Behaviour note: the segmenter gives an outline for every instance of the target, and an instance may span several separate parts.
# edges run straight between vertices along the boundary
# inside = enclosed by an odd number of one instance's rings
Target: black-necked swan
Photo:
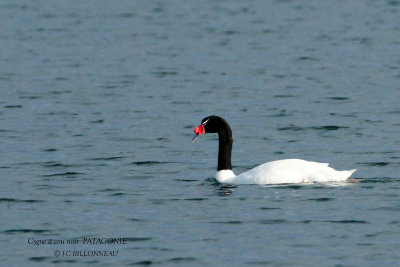
[[[217,172],[215,177],[220,183],[243,184],[272,184],[295,183],[330,182],[337,182],[344,181],[350,177],[357,169],[341,171],[338,171],[328,166],[328,163],[321,163],[297,159],[290,159],[278,160],[265,163],[258,166],[237,176],[232,172],[231,155],[233,141],[232,136],[232,131],[226,120],[220,117],[212,115],[204,118],[199,126],[195,127],[193,141],[199,136],[208,133],[218,133],[219,140],[218,163]]]

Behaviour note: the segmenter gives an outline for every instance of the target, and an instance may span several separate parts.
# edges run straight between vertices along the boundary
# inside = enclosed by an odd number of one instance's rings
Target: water
[[[0,150],[0,241],[2,246],[0,260],[5,266],[42,265],[86,266],[131,265],[178,266],[397,266],[400,262],[399,205],[400,189],[399,89],[400,79],[400,1],[108,1],[4,1],[0,2]],[[354,176],[361,182],[339,186],[314,184],[300,186],[220,185],[212,178],[216,171],[217,137],[210,134],[191,144],[193,129],[206,115],[218,114],[230,122],[234,134],[233,163],[235,172],[239,173],[264,162],[284,158],[300,158],[329,163],[336,169],[358,169]],[[55,256],[56,252],[109,250],[118,252],[118,256]],[[83,238],[120,238],[126,239],[124,244],[83,244]],[[30,244],[35,240],[76,240],[78,244]]]

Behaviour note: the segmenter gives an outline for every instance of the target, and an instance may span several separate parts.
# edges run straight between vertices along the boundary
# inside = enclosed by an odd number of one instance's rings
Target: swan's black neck
[[[217,171],[224,170],[232,170],[231,158],[232,146],[233,144],[232,131],[229,125],[226,121],[223,122],[219,128],[217,132],[219,137],[219,143],[218,160],[218,164]]]

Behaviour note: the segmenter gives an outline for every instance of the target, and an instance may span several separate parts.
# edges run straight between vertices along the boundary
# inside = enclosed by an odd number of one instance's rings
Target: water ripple
[[[62,176],[69,177],[75,177],[79,175],[83,175],[84,173],[68,171],[66,172],[57,173],[45,175],[40,175],[43,177],[57,177],[59,176],[64,177]]]
[[[30,199],[26,200],[10,198],[0,198],[0,202],[8,202],[25,203],[36,203],[47,202],[43,200],[38,200]]]
[[[278,128],[277,130],[282,131],[301,131],[312,130],[316,130],[321,131],[319,130],[328,131],[335,131],[341,129],[346,129],[350,128],[346,126],[328,125],[322,126],[317,126],[303,127],[297,126],[292,124],[292,125],[287,126]]]
[[[314,198],[306,199],[310,201],[325,202],[334,200],[334,198],[323,197],[321,198]]]
[[[47,233],[51,233],[51,231],[50,230],[32,229],[8,229],[10,230],[6,230],[2,231],[2,233],[7,234],[27,233],[40,234]]]

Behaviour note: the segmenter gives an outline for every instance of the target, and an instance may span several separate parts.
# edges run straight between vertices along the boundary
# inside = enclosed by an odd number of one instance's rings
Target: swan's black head
[[[218,164],[217,171],[224,170],[232,170],[231,159],[232,143],[233,145],[232,133],[231,129],[228,123],[222,118],[214,115],[206,117],[202,120],[201,124],[194,129],[195,137],[194,135],[193,141],[199,136],[208,133],[218,133],[219,141],[218,160]]]
[[[207,133],[219,133],[222,131],[230,130],[230,128],[226,120],[218,116],[212,115],[202,119],[201,124],[194,129],[195,137],[194,135],[193,141],[199,136],[204,134]]]

